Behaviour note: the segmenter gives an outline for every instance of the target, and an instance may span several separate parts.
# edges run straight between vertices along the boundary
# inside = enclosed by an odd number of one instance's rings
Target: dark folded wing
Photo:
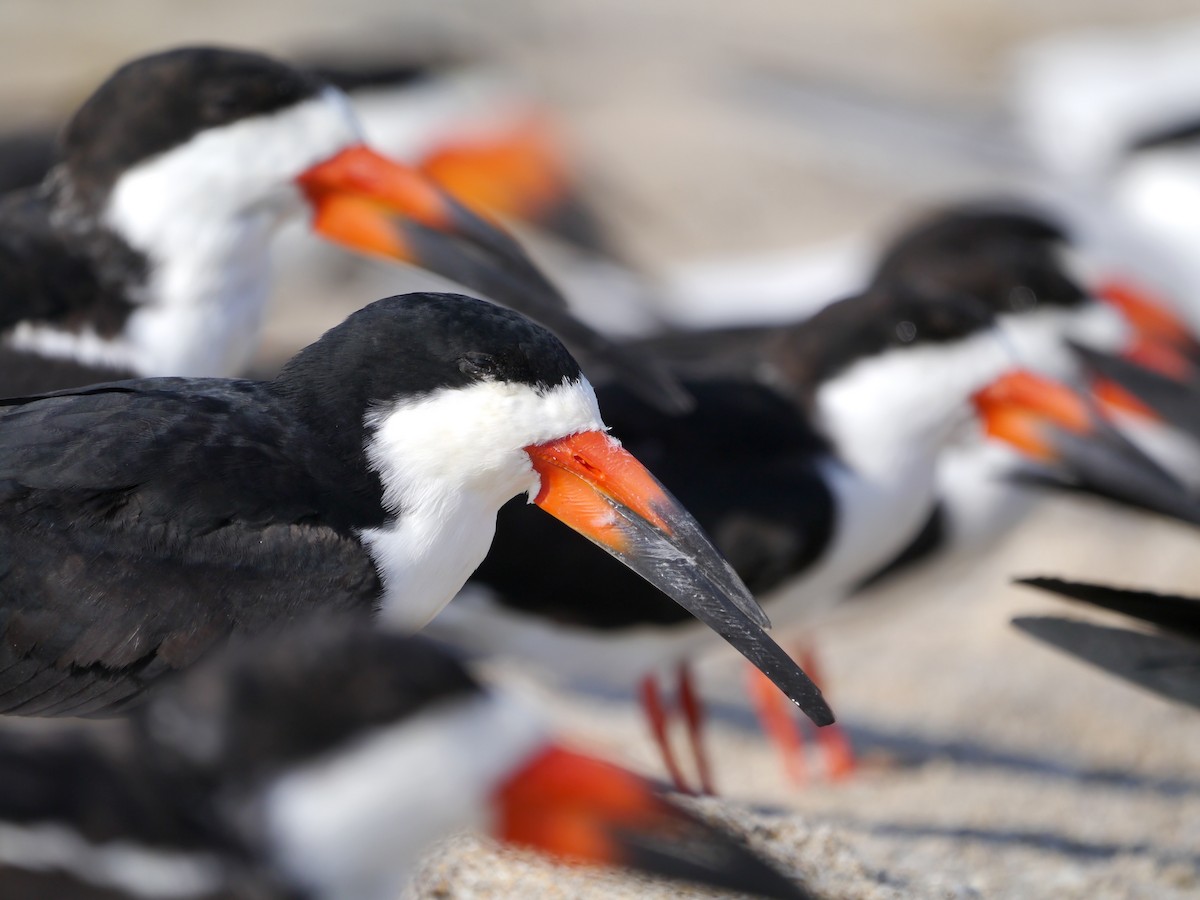
[[[263,386],[248,382],[155,379],[99,386],[28,401],[7,401],[0,423],[0,712],[46,715],[115,712],[166,671],[184,666],[232,635],[260,631],[316,608],[371,609],[381,589],[374,567],[354,535],[353,524],[371,493],[276,409]]]

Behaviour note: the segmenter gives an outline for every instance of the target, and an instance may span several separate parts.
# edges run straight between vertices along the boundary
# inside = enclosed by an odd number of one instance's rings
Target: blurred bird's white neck
[[[270,289],[269,243],[278,219],[274,216],[253,216],[196,229],[189,239],[180,236],[179,245],[159,257],[122,334],[129,347],[132,367],[143,375],[231,376],[243,374],[257,346]]]
[[[969,397],[1013,366],[1013,357],[995,330],[989,330],[961,340],[919,347],[897,348],[860,361],[818,388],[816,399],[819,422],[835,446],[839,458],[863,477],[888,477],[916,463],[932,464],[932,458],[951,436],[957,424],[970,415]]]

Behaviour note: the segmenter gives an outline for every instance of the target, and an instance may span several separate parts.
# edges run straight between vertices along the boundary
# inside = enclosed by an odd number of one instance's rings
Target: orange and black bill
[[[453,280],[539,321],[581,353],[612,361],[614,374],[660,407],[673,412],[690,408],[690,396],[665,369],[609,340],[576,318],[568,309],[564,298],[506,231],[467,208],[413,168],[386,158],[362,144],[345,150],[304,172],[296,182],[313,210],[312,228],[325,238],[355,250],[415,264]]]
[[[1200,668],[1200,645],[1165,634],[1152,633],[1062,617],[1020,616],[1011,621],[1016,628],[1081,660],[1165,698],[1200,709],[1200,680],[1195,674]]]
[[[1164,300],[1155,296],[1147,289],[1122,279],[1110,279],[1097,287],[1096,296],[1118,310],[1130,325],[1135,333],[1134,357],[1143,356],[1139,361],[1166,374],[1181,374],[1178,370],[1182,364],[1191,369],[1200,364],[1200,345],[1189,326]]]
[[[1142,409],[1133,411],[1145,418],[1160,420],[1200,440],[1200,378],[1181,378],[1149,368],[1127,358],[1097,351],[1081,346],[1073,346],[1075,351],[1102,385],[1111,385],[1134,399]]]
[[[1052,577],[1027,577],[1016,579],[1014,583],[1035,588],[1068,599],[1136,619],[1146,624],[1172,632],[1189,639],[1200,640],[1200,598],[1184,595],[1163,593],[1135,588],[1124,588]]]
[[[762,897],[798,900],[811,896],[735,838],[669,801],[646,780],[611,764],[552,745],[508,778],[495,794],[495,837],[507,843],[538,850],[566,862],[577,864],[621,866],[659,876]]]
[[[1200,525],[1200,503],[1173,477],[1101,416],[1094,404],[1069,387],[1025,371],[1011,372],[976,394],[973,401],[988,436],[1008,443],[1039,466],[1021,479],[1088,493]]]
[[[530,109],[526,114],[457,135],[451,134],[426,151],[417,165],[420,171],[467,206],[493,215],[529,222],[592,254],[614,257],[613,245],[597,216],[576,190],[563,142],[547,116]]]
[[[542,481],[533,502],[617,558],[714,630],[764,673],[817,724],[829,724],[834,718],[817,687],[763,629],[770,626],[768,619],[734,570],[715,548],[694,519],[644,467],[614,439],[601,432],[591,431],[525,448]]]
[[[1035,588],[1136,619],[1142,627],[1149,624],[1163,633],[1115,628],[1062,618],[1024,617],[1013,620],[1018,628],[1079,658],[1162,696],[1200,708],[1200,602],[1200,598],[1072,581],[1050,577],[1018,578],[1015,583]]]

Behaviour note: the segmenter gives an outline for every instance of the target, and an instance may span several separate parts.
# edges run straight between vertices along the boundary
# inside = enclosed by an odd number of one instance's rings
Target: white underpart
[[[360,533],[383,579],[382,622],[410,632],[421,628],[448,603],[485,556],[494,534],[496,514],[505,501],[525,491],[534,497],[541,483],[524,448],[580,432],[605,430],[591,385],[582,376],[542,392],[520,383],[489,381],[458,389],[441,390],[419,399],[402,401],[368,412],[368,460],[383,482],[385,506],[395,518],[385,526]]]
[[[139,897],[154,898],[186,898],[214,893],[223,884],[223,867],[215,857],[203,854],[173,853],[144,845],[118,841],[91,843],[69,828],[54,824],[21,825],[0,822],[0,867],[7,865],[26,870],[67,873],[97,887],[119,890]]]
[[[269,242],[277,226],[288,217],[302,212],[305,204],[293,180],[314,165],[361,141],[361,134],[345,96],[331,89],[290,108],[203,131],[186,143],[135,166],[116,182],[102,220],[150,260],[150,280],[131,300],[138,304],[119,339],[107,349],[86,336],[72,343],[63,331],[51,334],[48,329],[24,329],[14,343],[31,350],[76,358],[81,362],[125,365],[144,375],[218,376],[240,374],[257,346],[269,288]]]
[[[439,838],[464,827],[489,828],[489,800],[505,778],[547,744],[540,719],[530,707],[515,697],[482,695],[466,701],[454,699],[409,719],[365,735],[350,748],[281,777],[265,792],[264,807],[273,861],[297,883],[320,896],[351,900],[392,900],[398,896],[421,853]]]
[[[1164,148],[1140,152],[1123,165],[1115,175],[1111,187],[1113,207],[1138,234],[1156,247],[1177,265],[1177,274],[1170,286],[1192,325],[1200,324],[1200,265],[1197,261],[1196,248],[1200,239],[1200,151],[1194,147]]]
[[[1025,45],[1014,60],[1012,93],[1018,126],[1056,180],[1099,182],[1107,176],[1133,137],[1194,114],[1196,107],[1196,84],[1200,82],[1200,61],[1195,50],[1200,38],[1200,20],[1173,19],[1142,26],[1096,27],[1054,34]]]
[[[937,491],[946,518],[945,541],[939,552],[939,560],[952,563],[980,552],[991,546],[1021,521],[1042,494],[1037,489],[1013,483],[1009,476],[1026,466],[1028,460],[1008,444],[986,439],[979,433],[978,438],[963,446],[952,446],[945,449],[938,460]]]
[[[1200,268],[1196,264],[1197,160],[1182,145],[1129,152],[1133,140],[1193,118],[1197,109],[1196,85],[1200,80],[1200,20],[1172,20],[1137,28],[1089,29],[1039,40],[1021,52],[1015,72],[1014,103],[1018,124],[1050,173],[1050,190],[1068,196],[1073,206],[1072,227],[1093,239],[1101,236],[1102,253],[1123,272],[1176,300],[1193,325],[1200,325]]]

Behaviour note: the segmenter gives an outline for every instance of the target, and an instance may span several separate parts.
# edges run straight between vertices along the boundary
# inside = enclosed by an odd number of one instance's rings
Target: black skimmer
[[[210,659],[165,689],[117,733],[81,729],[44,735],[0,731],[0,892],[6,897],[303,897],[371,900],[398,897],[431,843],[459,828],[477,827],[505,842],[573,863],[626,866],[653,874],[766,897],[801,899],[810,895],[730,836],[669,801],[642,778],[557,743],[539,713],[522,698],[485,689],[455,661],[431,643],[320,615],[313,620]]]
[[[537,318],[583,354],[622,356],[617,369],[669,407],[687,406],[676,385],[573,318],[563,300],[510,236],[471,212],[410,167],[393,162],[367,147],[346,96],[318,77],[259,54],[220,48],[188,47],[140,58],[118,69],[77,111],[62,131],[58,164],[40,187],[8,196],[0,207],[4,231],[0,260],[5,299],[0,321],[15,369],[30,365],[30,354],[98,367],[101,372],[144,375],[239,375],[256,345],[269,283],[269,241],[280,223],[309,209],[312,229],[327,239],[369,253],[417,263]]]
[[[385,625],[410,631],[423,627],[453,596],[488,551],[500,505],[522,493],[651,580],[736,645],[819,723],[833,720],[818,690],[763,631],[767,617],[689,515],[619,443],[607,435],[591,386],[559,339],[519,314],[470,297],[414,293],[382,300],[364,308],[295,356],[274,380],[148,379],[109,383],[36,397],[0,400],[0,540],[5,548],[0,601],[0,711],[28,715],[98,714],[126,706],[164,672],[187,665],[231,634],[266,630],[308,608],[374,610]]]
[[[970,419],[970,395],[1012,367],[1012,360],[986,306],[962,295],[931,300],[879,291],[834,304],[800,325],[776,331],[772,356],[757,350],[751,357],[766,382],[721,374],[685,381],[699,404],[687,417],[667,418],[616,385],[600,388],[601,401],[632,451],[652,459],[667,488],[681,496],[781,626],[809,620],[898,553],[922,527],[935,501],[937,453],[960,421]],[[665,740],[655,677],[684,663],[705,646],[706,638],[666,604],[595,553],[569,545],[560,529],[544,527],[515,503],[502,509],[492,553],[476,573],[480,590],[469,589],[433,625],[435,633],[473,649],[533,661],[588,679],[640,684],[652,727],[672,776],[681,786],[685,782]],[[687,676],[681,684],[703,786],[711,787],[698,737],[699,714]],[[674,335],[669,342],[673,360],[687,355],[688,335]],[[537,584],[525,584],[520,574],[537,565]],[[621,599],[600,605],[599,596]]]
[[[1021,578],[1018,583],[1124,615],[1151,627],[1151,631],[1129,629],[1058,617],[1021,616],[1013,620],[1018,628],[1081,659],[1167,698],[1200,708],[1200,598],[1070,581],[1056,578]]]
[[[612,257],[612,244],[599,220],[579,194],[569,155],[548,111],[497,67],[467,62],[457,56],[426,54],[405,59],[312,57],[308,55],[294,63],[336,87],[349,98],[368,144],[388,156],[408,163],[471,208],[533,224],[586,251]],[[38,185],[56,163],[57,139],[54,128],[30,127],[0,133],[0,195]]]
[[[1075,244],[1069,229],[1055,214],[1024,201],[994,200],[956,205],[929,215],[902,232],[877,266],[874,282],[904,286],[931,296],[964,294],[976,297],[992,308],[1017,361],[1028,369],[1077,385],[1085,381],[1086,368],[1080,365],[1080,347],[1112,356],[1141,371],[1179,372],[1180,361],[1190,356],[1196,344],[1183,321],[1159,300],[1109,277],[1094,292],[1084,288],[1071,255]],[[1089,386],[1099,405],[1095,412],[1064,394],[1062,387],[1044,387],[1049,394],[1059,396],[1061,412],[1076,403],[1075,421],[1087,423],[1088,438],[1058,434],[1053,451],[1043,446],[1035,456],[1043,463],[1053,458],[1060,476],[1070,471],[1069,483],[1087,490],[1134,494],[1178,508],[1180,486],[1151,459],[1185,471],[1199,458],[1166,424],[1111,378],[1093,377]],[[992,545],[1031,509],[1033,493],[1013,488],[1013,477],[1028,478],[1031,453],[1007,441],[959,440],[939,457],[939,503],[925,528],[911,546],[871,580],[898,574],[917,562],[962,560]],[[1042,388],[1018,379],[1006,389],[1019,389],[1030,402]],[[1132,435],[1132,445],[1104,419],[1110,419]],[[1023,419],[1032,426],[1032,412]]]

